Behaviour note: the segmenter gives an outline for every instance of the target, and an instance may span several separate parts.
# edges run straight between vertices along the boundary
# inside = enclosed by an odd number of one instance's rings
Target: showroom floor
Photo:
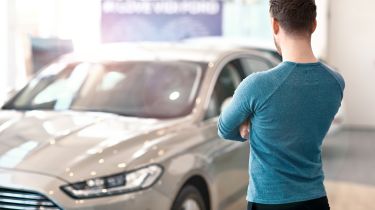
[[[375,209],[375,204],[374,200],[375,196],[375,131],[367,130],[344,130],[326,138],[325,142],[323,155],[326,178],[326,185],[332,210],[347,210],[351,209],[356,210],[366,210]]]

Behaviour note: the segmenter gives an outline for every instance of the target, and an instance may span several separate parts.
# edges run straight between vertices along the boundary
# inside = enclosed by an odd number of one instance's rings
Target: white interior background
[[[8,65],[7,62],[8,58],[7,53],[7,31],[8,26],[7,25],[8,21],[7,18],[7,6],[6,1],[0,1],[0,52],[0,105],[2,100],[4,100],[5,94],[4,90],[6,89],[6,73],[7,73],[6,69]]]
[[[375,30],[374,26],[375,18],[373,11],[375,7],[375,0],[359,0],[355,2],[348,0],[316,0],[318,7],[318,28],[313,37],[313,44],[316,54],[338,69],[345,77],[347,84],[345,96],[345,124],[349,126],[375,128],[375,96],[373,92],[375,88],[375,60],[374,56],[375,42]],[[25,46],[29,46],[28,39],[29,35],[44,37],[54,37],[73,40],[75,49],[79,50],[98,43],[100,39],[100,0],[0,0],[0,47],[0,87],[0,105],[8,89],[22,87],[28,79],[26,73],[29,66],[30,52]],[[272,41],[268,8],[268,0],[232,0],[225,4],[223,28],[224,35],[231,37],[244,37]]]
[[[345,95],[346,121],[347,125],[358,127],[371,128],[375,128],[375,35],[375,15],[374,11],[375,5],[375,0],[359,0],[354,2],[350,0],[331,0],[330,5],[331,11],[328,49],[329,61],[337,67],[341,71],[345,78],[347,87]]]

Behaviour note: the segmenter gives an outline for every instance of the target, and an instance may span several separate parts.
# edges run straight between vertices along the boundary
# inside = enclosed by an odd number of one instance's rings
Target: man
[[[328,210],[329,206],[324,185],[323,186],[324,176],[322,168],[321,149],[323,140],[341,104],[345,83],[341,76],[323,64],[314,56],[311,45],[311,37],[316,28],[316,6],[314,0],[270,0],[270,11],[274,38],[278,51],[283,57],[283,62],[275,68],[268,71],[252,74],[243,81],[235,92],[232,102],[228,106],[221,115],[218,124],[218,133],[222,138],[244,142],[250,136],[250,156],[249,171],[250,179],[247,197],[249,210],[272,210]]]

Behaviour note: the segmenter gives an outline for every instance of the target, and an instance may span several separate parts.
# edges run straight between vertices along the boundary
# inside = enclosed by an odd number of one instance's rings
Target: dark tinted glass
[[[253,73],[258,72],[265,71],[270,69],[274,67],[271,63],[266,60],[262,58],[256,57],[249,57],[247,58],[243,58],[240,60],[244,71],[246,75],[247,76]]]
[[[234,92],[241,81],[240,72],[238,71],[240,70],[235,67],[234,62],[230,62],[232,63],[227,64],[221,72],[216,82],[212,96],[211,95],[209,106],[206,115],[206,119],[209,118],[215,117],[219,115],[221,111],[221,107],[225,100],[233,96]]]

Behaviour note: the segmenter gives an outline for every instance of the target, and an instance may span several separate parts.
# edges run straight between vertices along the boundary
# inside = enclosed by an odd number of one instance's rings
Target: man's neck
[[[315,56],[312,49],[311,42],[310,40],[302,39],[289,39],[284,41],[281,46],[283,61],[288,61],[298,63],[313,63],[318,62],[318,60]]]

